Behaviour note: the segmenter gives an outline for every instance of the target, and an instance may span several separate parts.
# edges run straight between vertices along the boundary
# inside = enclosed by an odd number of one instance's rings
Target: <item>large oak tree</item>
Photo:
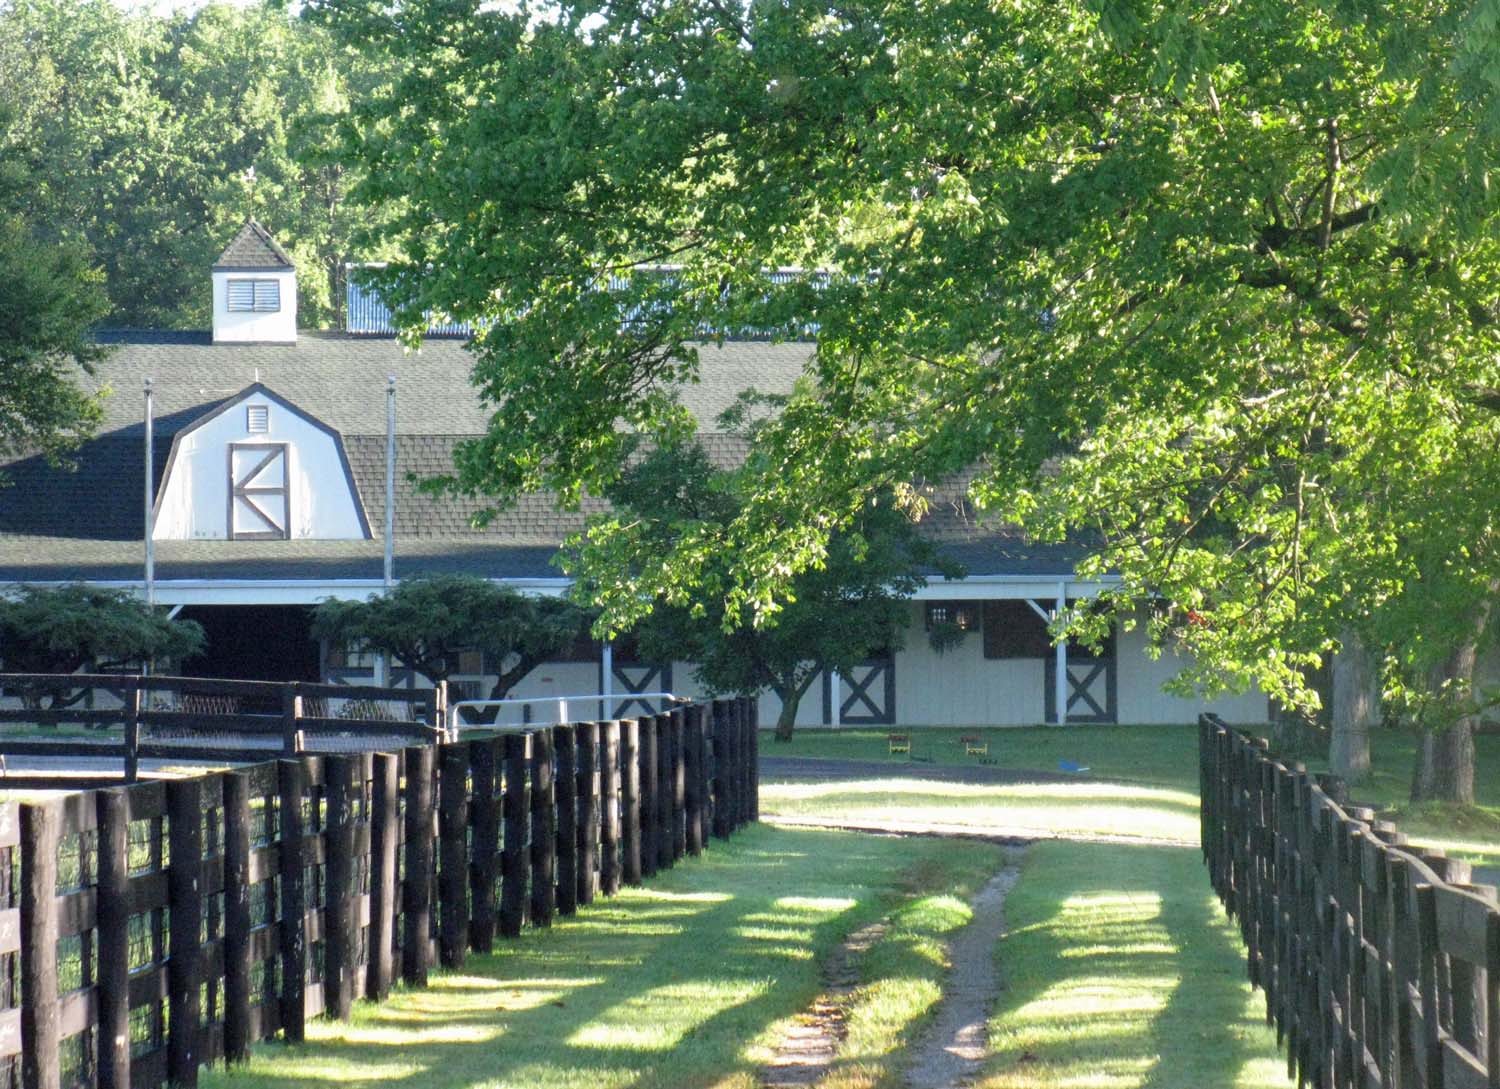
[[[401,210],[369,240],[405,248],[383,281],[412,326],[430,309],[478,322],[475,380],[496,409],[490,434],[461,448],[453,486],[506,499],[525,490],[604,491],[623,469],[633,432],[668,438],[690,426],[670,394],[699,373],[696,346],[706,335],[818,336],[806,383],[757,439],[744,503],[725,535],[736,562],[723,580],[706,553],[670,548],[641,561],[686,587],[710,578],[728,616],[773,614],[790,579],[819,562],[872,495],[979,464],[975,493],[997,513],[1052,536],[1086,530],[1099,547],[1085,572],[1118,571],[1117,605],[1153,601],[1151,634],[1195,652],[1183,685],[1258,685],[1287,701],[1310,699],[1304,671],[1343,640],[1378,648],[1400,708],[1427,728],[1414,794],[1462,799],[1472,796],[1472,726],[1483,698],[1473,680],[1500,574],[1493,523],[1500,456],[1500,233],[1492,168],[1500,160],[1499,31],[1491,3],[1071,0],[723,3],[718,0],[579,0],[501,8],[474,0],[320,0],[312,6],[338,30],[402,68],[387,92],[363,99],[344,126],[342,156],[362,172],[356,199]]]

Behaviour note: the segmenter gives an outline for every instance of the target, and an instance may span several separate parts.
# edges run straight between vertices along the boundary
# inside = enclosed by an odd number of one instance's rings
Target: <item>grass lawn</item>
[[[1197,851],[1165,847],[1046,843],[1030,848],[1020,881],[1006,902],[1009,931],[997,952],[1006,987],[990,1023],[990,1055],[980,1089],[1047,1089],[1084,1086],[1117,1089],[1287,1089],[1289,1084],[1273,1031],[1263,1024],[1263,998],[1245,983],[1242,946],[1209,887]]]
[[[890,754],[887,728],[800,728],[790,742],[776,742],[771,731],[761,731],[761,756],[788,756],[876,761],[890,765],[894,773],[907,764],[980,765],[980,758],[966,755],[961,736],[978,736],[990,745],[986,760],[999,767],[1056,772],[1063,760],[1091,768],[1091,777],[1179,786],[1197,791],[1196,726],[1095,726],[1077,725],[1060,728],[1055,726],[970,728],[922,727],[911,728],[911,754]]]
[[[833,819],[854,823],[917,822],[977,829],[1003,825],[1014,834],[1041,836],[1052,834],[1092,834],[1196,842],[1199,836],[1198,800],[1196,790],[1095,781],[1003,784],[962,784],[892,777],[883,779],[760,783],[763,813]]]
[[[1020,881],[1006,902],[1009,932],[997,951],[1004,988],[990,1025],[991,1057],[978,1084],[983,1089],[1059,1089],[1064,1086],[1116,1089],[1288,1089],[1283,1060],[1263,1019],[1263,999],[1246,984],[1242,946],[1209,887],[1199,853],[1192,847],[1044,842],[1029,847]],[[1063,830],[1170,836],[1197,841],[1197,794],[1175,789],[1084,783],[967,786],[877,779],[866,783],[762,783],[762,812],[831,817],[928,819],[979,826],[1025,820]]]
[[[1196,726],[1121,725],[969,729],[937,727],[911,729],[913,754],[921,764],[978,765],[978,758],[966,756],[960,736],[978,734],[989,743],[989,759],[1002,768],[1057,771],[1061,759],[1091,768],[1075,786],[958,788],[899,778],[901,768],[911,763],[909,756],[889,754],[886,729],[801,729],[789,743],[775,743],[769,730],[760,737],[762,754],[875,761],[889,766],[894,779],[809,788],[772,786],[777,812],[811,816],[826,807],[869,821],[908,814],[907,819],[962,824],[984,823],[984,816],[974,808],[1007,804],[1015,824],[1043,830],[1106,831],[1110,833],[1196,840],[1197,773]],[[1477,880],[1500,882],[1500,732],[1476,736],[1476,805],[1472,807],[1412,806],[1407,802],[1416,741],[1410,733],[1383,729],[1372,735],[1373,776],[1351,790],[1356,802],[1374,807],[1419,843],[1437,847],[1484,868]],[[1097,783],[1102,779],[1169,789],[1134,792]],[[1302,759],[1311,771],[1326,771],[1326,759],[1311,757]],[[1102,793],[1089,796],[1089,784]]]
[[[967,919],[966,899],[999,866],[999,851],[983,845],[781,830],[760,825],[654,879],[648,888],[630,889],[544,931],[529,931],[487,956],[472,956],[464,972],[437,974],[428,990],[397,993],[386,1005],[360,1004],[351,1023],[311,1021],[304,1045],[261,1044],[244,1068],[205,1072],[204,1084],[215,1089],[346,1086],[514,1089],[637,1087],[751,1089],[755,1070],[788,1022],[819,992],[820,959],[850,931],[895,909],[893,930],[867,957],[873,974],[861,999],[856,1045],[861,1056],[839,1070],[846,1086],[894,1085],[888,1063],[939,994],[942,936]]]

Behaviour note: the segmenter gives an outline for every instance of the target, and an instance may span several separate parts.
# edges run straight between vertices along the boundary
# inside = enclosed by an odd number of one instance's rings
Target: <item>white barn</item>
[[[506,582],[527,592],[556,594],[568,586],[550,559],[587,513],[560,513],[546,497],[529,497],[481,530],[470,524],[475,505],[420,493],[409,480],[445,471],[456,442],[484,431],[488,418],[468,381],[471,359],[459,337],[430,337],[416,354],[402,351],[377,300],[351,287],[349,331],[301,332],[295,325],[295,268],[272,237],[252,220],[210,270],[214,324],[210,332],[145,331],[107,335],[115,349],[97,379],[112,388],[101,433],[79,450],[73,472],[24,456],[0,468],[12,485],[0,490],[0,583],[88,582],[142,588],[146,530],[142,391],[149,378],[154,409],[151,548],[155,599],[204,623],[211,644],[205,657],[183,667],[202,674],[292,679],[370,679],[375,665],[368,657],[318,645],[308,635],[309,608],[328,597],[361,597],[381,591],[383,584],[387,384],[396,386],[395,575],[463,571]],[[1025,725],[1049,722],[1185,723],[1207,708],[1236,723],[1265,721],[1267,701],[1256,693],[1204,702],[1162,693],[1177,664],[1149,657],[1141,630],[1119,633],[1099,654],[1051,646],[1044,626],[1047,611],[1100,589],[1073,576],[1077,553],[978,525],[958,486],[934,497],[924,530],[968,572],[964,579],[933,578],[912,600],[903,644],[845,677],[823,677],[799,708],[800,724]],[[536,698],[611,691],[618,696],[602,713],[616,717],[636,711],[627,694],[662,689],[699,695],[690,662],[637,662],[628,640],[609,649],[582,640],[567,660],[544,664],[523,680],[514,695]],[[741,341],[702,347],[702,382],[684,391],[684,402],[702,421],[713,421],[745,388],[787,389],[806,365],[808,344]],[[488,695],[491,665],[470,654],[461,664],[458,696]],[[957,622],[972,634],[940,655],[924,635],[932,621]],[[708,434],[704,441],[720,456],[733,456],[734,437]],[[769,692],[759,704],[767,725],[780,710]],[[420,683],[398,669],[393,680]]]

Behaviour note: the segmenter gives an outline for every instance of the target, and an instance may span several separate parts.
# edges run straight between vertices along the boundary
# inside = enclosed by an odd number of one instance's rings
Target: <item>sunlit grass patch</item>
[[[1056,1089],[1097,1086],[1112,1089],[1196,1089],[1206,1086],[1246,1089],[1284,1089],[1288,1085],[1273,1033],[1263,1025],[1262,998],[1244,983],[1243,948],[1206,883],[1197,854],[1166,847],[1044,843],[1030,847],[1020,881],[1006,902],[1009,930],[997,953],[1005,985],[990,1025],[992,1057],[979,1084],[985,1089]]]
[[[762,734],[761,754],[874,761],[890,765],[892,774],[899,775],[901,766],[919,762],[942,765],[993,767],[1058,772],[1062,761],[1091,768],[1086,777],[1119,779],[1186,787],[1197,785],[1196,726],[1189,724],[1157,725],[1126,724],[1122,725],[1088,725],[1017,727],[974,726],[960,727],[911,726],[911,754],[893,754],[889,752],[888,729],[848,728],[800,728],[789,743],[775,743],[769,730]],[[988,747],[984,764],[968,752],[963,737],[978,736]]]
[[[1091,782],[995,784],[936,783],[924,780],[892,778],[819,782],[762,782],[761,810],[768,815],[801,816],[843,820],[852,823],[928,823],[975,829],[1000,828],[1031,835],[1102,835],[1196,842],[1199,834],[1198,800],[1195,793],[1179,789],[1131,784]]]
[[[658,875],[650,887],[629,889],[543,931],[530,930],[486,956],[471,955],[462,973],[437,973],[428,990],[398,990],[386,1005],[359,1004],[350,1024],[314,1020],[304,1046],[260,1045],[244,1069],[206,1072],[209,1089],[393,1085],[425,1089],[694,1089],[749,1089],[756,1063],[789,1019],[805,1008],[820,989],[820,960],[851,930],[880,917],[911,895],[906,876],[918,871],[944,888],[992,869],[999,854],[986,846],[750,827],[728,844],[715,840],[706,855]]]

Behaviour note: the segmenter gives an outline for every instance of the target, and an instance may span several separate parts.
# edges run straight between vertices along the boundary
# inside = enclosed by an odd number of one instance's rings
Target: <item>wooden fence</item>
[[[1268,1018],[1287,1050],[1289,1075],[1321,1089],[1497,1089],[1500,1085],[1500,917],[1494,888],[1470,884],[1470,867],[1441,853],[1413,848],[1391,824],[1373,822],[1372,810],[1340,807],[1300,764],[1285,764],[1268,755],[1266,742],[1231,730],[1213,715],[1199,717],[1202,851],[1215,889],[1244,936],[1251,982],[1265,992]]]
[[[401,740],[429,744],[439,736],[446,717],[446,685],[431,689],[403,689],[294,682],[270,682],[145,675],[0,673],[0,691],[22,700],[23,706],[0,709],[0,756],[32,756],[120,760],[125,782],[136,782],[141,759],[248,761],[295,755],[320,741],[350,748],[375,748]],[[43,786],[99,785],[120,778],[95,771],[53,776]],[[47,737],[45,727],[87,726],[88,737]],[[15,736],[14,727],[43,726],[32,736]]]
[[[117,1089],[196,1084],[200,1063],[242,1060],[253,1042],[277,1035],[299,1041],[310,1016],[347,1017],[356,997],[384,998],[396,978],[421,986],[434,963],[455,968],[496,941],[634,884],[757,818],[755,701],[736,699],[689,705],[637,720],[571,724],[382,753],[303,755],[214,774],[71,794],[47,803],[0,805],[0,1085],[37,1089],[82,1086]]]

